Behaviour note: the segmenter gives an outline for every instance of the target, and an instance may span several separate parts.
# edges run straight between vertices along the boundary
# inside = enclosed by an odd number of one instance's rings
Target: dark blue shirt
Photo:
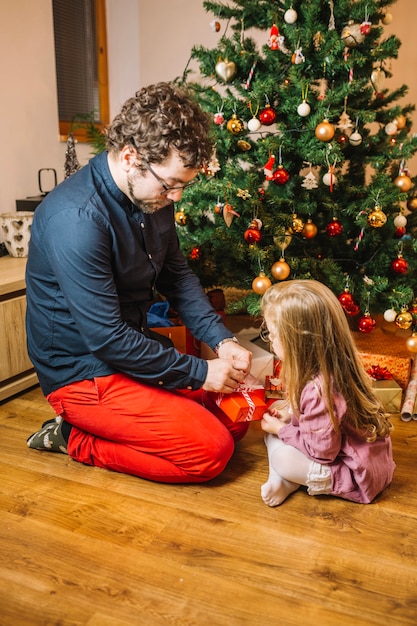
[[[158,341],[148,336],[146,313],[155,298],[156,291],[166,298],[195,337],[213,347],[221,340],[232,335],[225,327],[220,316],[214,311],[197,278],[190,268],[179,247],[172,204],[152,214],[145,214],[135,207],[115,183],[108,168],[107,153],[102,153],[51,191],[36,210],[32,227],[26,274],[27,296],[27,329],[28,351],[45,395],[72,382],[122,372],[142,382],[167,388],[201,388],[207,374],[207,362],[194,356],[182,354],[172,347],[165,347]]]

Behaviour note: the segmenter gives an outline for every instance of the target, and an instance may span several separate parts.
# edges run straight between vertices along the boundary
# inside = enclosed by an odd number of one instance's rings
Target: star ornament
[[[246,200],[251,197],[251,195],[247,189],[240,189],[239,187],[236,196],[237,194],[237,197],[241,198],[244,200]]]

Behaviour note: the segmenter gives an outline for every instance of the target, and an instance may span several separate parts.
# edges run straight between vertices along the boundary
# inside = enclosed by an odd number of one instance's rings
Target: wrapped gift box
[[[200,343],[193,336],[185,325],[174,325],[176,326],[157,327],[151,328],[152,331],[167,336],[173,343],[175,348],[180,352],[196,356],[200,356]]]
[[[265,394],[264,389],[244,389],[229,394],[213,394],[216,404],[232,421],[236,422],[260,420],[267,409],[265,401]]]
[[[268,349],[268,343],[262,343],[263,348],[259,345],[259,329],[250,328],[252,329],[245,329],[236,334],[240,344],[252,353],[252,364],[250,373],[258,385],[264,387],[266,376],[273,376],[274,372],[274,359],[273,355]],[[215,354],[206,344],[201,343],[201,357],[207,359],[215,358]]]
[[[400,413],[401,409],[403,390],[399,384],[393,379],[389,380],[374,380],[372,385],[377,396],[382,403],[386,412],[389,413]]]
[[[399,385],[402,389],[406,388],[410,378],[412,359],[407,357],[401,357],[393,355],[381,354],[374,354],[363,352],[358,352],[364,365],[366,371],[370,371],[373,369],[377,368],[386,370]]]
[[[287,395],[284,386],[279,378],[275,377],[267,376],[265,382],[265,397],[268,399],[286,399]]]

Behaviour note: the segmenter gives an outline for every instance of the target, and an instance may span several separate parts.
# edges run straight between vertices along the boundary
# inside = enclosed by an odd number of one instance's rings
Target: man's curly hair
[[[213,154],[214,146],[211,136],[211,118],[199,105],[188,91],[170,83],[162,82],[141,89],[131,98],[124,103],[120,112],[106,129],[106,147],[109,152],[119,152],[127,145],[133,145],[141,158],[151,163],[161,163],[169,156],[172,150],[178,151],[185,167],[196,169],[209,162]]]

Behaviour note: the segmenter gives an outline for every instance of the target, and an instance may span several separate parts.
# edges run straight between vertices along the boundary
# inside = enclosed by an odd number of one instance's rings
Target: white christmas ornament
[[[333,186],[337,184],[337,179],[333,173],[329,171],[323,176],[323,180],[322,178],[324,184],[329,186]]]
[[[258,131],[261,127],[262,125],[259,119],[255,117],[254,117],[249,120],[247,125],[249,130],[252,132],[254,132]]]
[[[309,115],[311,110],[311,108],[309,104],[304,100],[298,107],[297,110],[297,112],[300,116],[305,117]]]
[[[394,122],[390,122],[386,124],[385,129],[385,133],[389,136],[395,135],[398,129],[397,124]]]
[[[386,321],[392,323],[390,322],[394,322],[397,316],[397,312],[393,309],[388,309],[384,312],[383,316],[385,320]]]
[[[292,7],[286,11],[284,15],[284,21],[288,24],[294,24],[297,20],[298,18],[298,14]]]
[[[359,146],[362,142],[362,137],[358,131],[354,131],[350,136],[349,139],[349,143],[354,146]]]
[[[405,227],[407,223],[407,219],[404,215],[400,214],[394,218],[394,224],[396,228],[403,228]]]

